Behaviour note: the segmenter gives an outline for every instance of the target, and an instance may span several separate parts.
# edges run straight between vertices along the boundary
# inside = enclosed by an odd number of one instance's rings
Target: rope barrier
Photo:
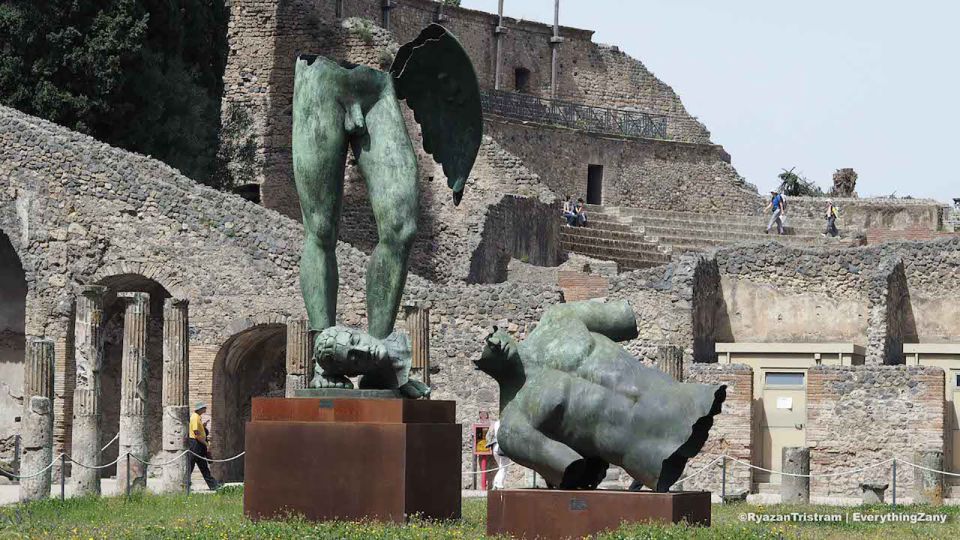
[[[907,461],[901,458],[898,458],[897,461],[915,468],[949,476],[960,477],[960,474],[943,471],[936,470]]]
[[[696,472],[683,477],[676,482],[682,482],[699,475],[706,471],[716,463],[728,456],[721,455]]]
[[[118,440],[119,436],[119,432],[118,432],[111,441],[110,441],[104,446],[100,449],[99,453],[101,453],[104,451],[116,441]]]
[[[808,474],[790,473],[768,469],[751,464],[730,456],[725,456],[732,461],[757,470],[787,476],[811,478],[819,478],[838,477],[848,475],[856,474],[894,461],[894,458],[883,461],[857,469],[832,473],[816,474],[818,475]]]
[[[859,468],[831,473],[815,474],[809,474],[791,473],[764,468],[725,454],[704,454],[716,456],[713,460],[697,471],[683,477],[677,481],[682,482],[700,475],[709,470],[717,463],[725,458],[749,468],[779,475],[810,478],[833,478],[857,474],[895,461],[899,463],[930,472],[947,476],[960,477],[960,473],[955,473],[933,469],[909,461],[901,458],[892,458]],[[0,469],[3,474],[16,479],[26,479],[41,475],[56,464],[63,457],[81,467],[89,469],[103,469],[113,466],[128,455],[132,458],[148,466],[160,467],[170,465],[189,453],[197,458],[213,463],[223,463],[232,461],[245,455],[245,451],[229,458],[217,459],[199,455],[188,449],[166,461],[155,463],[147,461],[135,455],[127,453],[119,456],[113,461],[106,464],[93,466],[82,463],[63,453],[59,454],[46,466],[40,470],[29,475],[19,475]],[[513,462],[504,465],[488,469],[475,471],[463,472],[462,475],[471,475],[489,473],[508,468]]]
[[[126,454],[122,456],[118,456],[113,462],[107,464],[96,466],[87,465],[82,463],[75,460],[70,456],[66,456],[68,460],[77,465],[83,468],[90,469],[104,469],[112,466],[118,463]]]
[[[470,475],[486,473],[497,471],[501,469],[505,469],[514,463],[508,463],[508,464],[490,469],[487,469],[475,471],[471,471],[462,473],[462,475]]]
[[[175,462],[184,456],[190,450],[184,450],[174,457],[167,461],[158,463],[154,463],[146,461],[137,456],[133,454],[130,454],[131,458],[147,466],[161,467],[169,465]]]
[[[27,479],[35,477],[45,473],[48,469],[52,468],[55,463],[59,460],[62,454],[55,457],[52,462],[35,473],[28,475],[17,475],[0,469],[0,471],[9,476],[18,480]]]
[[[242,456],[245,455],[245,451],[238,454],[232,457],[224,459],[215,459],[204,456],[199,455],[195,453],[190,450],[185,450],[188,452],[198,458],[206,461],[212,463],[222,463],[231,461],[237,459]]]

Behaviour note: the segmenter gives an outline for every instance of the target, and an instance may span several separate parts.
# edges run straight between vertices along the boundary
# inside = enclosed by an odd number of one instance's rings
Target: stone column
[[[429,307],[412,306],[407,309],[406,324],[411,337],[412,361],[412,368],[422,370],[422,379],[424,384],[430,386],[430,336]]]
[[[162,482],[161,491],[169,493],[181,493],[187,491],[189,483],[188,459],[186,455],[176,457],[187,449],[187,442],[190,410],[189,403],[189,335],[188,300],[167,298],[164,305],[163,335],[162,432],[162,461],[171,463],[163,467],[161,476]]]
[[[32,339],[28,348],[24,372],[24,408],[21,423],[21,460],[20,475],[32,475],[45,468],[45,472],[30,478],[25,478],[20,481],[20,501],[23,502],[47,498],[50,494],[52,469],[48,467],[52,462],[53,423],[54,341],[41,339]]]
[[[75,353],[76,383],[74,391],[71,457],[74,461],[84,465],[98,465],[100,445],[100,371],[103,360],[103,298],[106,288],[99,286],[85,286],[77,300],[75,320]],[[75,495],[100,495],[99,470],[87,468],[74,463],[71,468]]]
[[[308,388],[311,378],[311,372],[312,346],[310,338],[309,323],[306,319],[296,319],[287,322],[286,347],[286,377],[285,394],[288,398],[293,397],[296,390]]]
[[[781,475],[781,504],[797,503],[809,504],[810,478],[797,476]],[[810,475],[810,449],[805,447],[783,447],[782,452],[782,470],[786,473]]]
[[[684,351],[682,347],[671,345],[657,347],[657,367],[678,381],[683,381],[684,377],[683,365],[684,359]]]
[[[916,492],[914,503],[921,504],[942,505],[944,496],[944,475],[914,467],[914,488]],[[914,463],[923,467],[939,471],[944,471],[943,451],[935,450],[920,450],[915,453]]]
[[[147,365],[146,342],[150,308],[150,295],[142,292],[118,293],[119,298],[127,300],[124,318],[123,337],[119,439],[118,443],[120,460],[117,465],[118,489],[125,489],[128,481],[127,453],[131,454],[129,466],[129,482],[132,491],[145,488],[146,480],[146,466],[138,458],[145,461],[149,459],[146,441],[146,437]]]

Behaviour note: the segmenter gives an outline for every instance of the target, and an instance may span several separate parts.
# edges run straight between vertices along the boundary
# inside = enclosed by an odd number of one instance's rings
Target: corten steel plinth
[[[622,523],[641,522],[678,523],[683,521],[692,525],[709,526],[711,521],[710,493],[706,492],[672,492],[662,493],[647,491],[583,490],[514,489],[489,491],[488,496],[487,535],[509,535],[515,538],[540,539],[544,540],[555,539],[579,538],[618,528]]]
[[[253,398],[251,419],[246,428],[244,491],[244,513],[253,521],[298,513],[309,520],[372,520],[402,522],[415,513],[430,519],[458,519],[461,515],[461,426],[455,423],[455,402],[391,399],[318,398]]]

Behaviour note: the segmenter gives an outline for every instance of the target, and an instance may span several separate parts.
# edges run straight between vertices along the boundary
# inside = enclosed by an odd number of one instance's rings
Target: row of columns
[[[101,371],[103,366],[104,286],[85,286],[76,301],[75,330],[76,383],[74,393],[71,456],[73,490],[76,495],[100,495],[99,455],[101,446]],[[119,455],[131,454],[129,468],[125,462],[118,465],[118,482],[135,490],[145,489],[148,455],[145,414],[148,395],[148,359],[146,347],[150,310],[149,293],[131,292],[117,295],[126,303],[124,314],[119,442]],[[163,450],[169,464],[162,469],[162,491],[181,492],[186,490],[189,482],[188,459],[171,459],[186,450],[189,417],[188,392],[189,363],[188,301],[170,298],[164,304],[163,358]],[[35,339],[29,343],[25,366],[22,467],[21,500],[35,500],[49,496],[51,477],[50,467],[40,475],[32,476],[49,465],[52,459],[54,348],[51,340]]]
[[[99,458],[101,443],[101,371],[103,366],[104,286],[85,286],[76,301],[75,332],[76,378],[71,448],[73,492],[77,495],[100,495]],[[149,461],[145,413],[148,396],[148,359],[146,347],[150,312],[150,296],[142,291],[117,294],[125,303],[122,350],[119,455],[131,454],[130,464],[118,463],[118,484],[139,491],[146,487],[146,467],[143,462]],[[168,297],[163,309],[162,446],[161,491],[184,492],[189,486],[188,459],[176,459],[186,448],[189,425],[189,332],[188,301]],[[47,467],[52,459],[54,346],[51,340],[35,339],[30,342],[25,366],[22,471],[27,476]],[[308,320],[298,319],[287,324],[286,391],[288,396],[310,384],[312,345]],[[422,369],[429,385],[429,308],[413,308],[407,315],[407,328],[413,338],[413,367]],[[51,468],[41,474],[21,481],[21,498],[28,501],[49,496]]]

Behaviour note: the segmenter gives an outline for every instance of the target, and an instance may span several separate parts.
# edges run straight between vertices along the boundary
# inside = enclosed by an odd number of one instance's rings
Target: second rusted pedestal
[[[611,490],[571,491],[540,489],[494,490],[488,493],[488,510],[487,535],[508,535],[520,539],[560,539],[585,537],[604,531],[617,529],[622,523],[643,522],[676,523],[685,522],[694,525],[709,526],[711,517],[710,494],[706,492],[674,492],[666,493],[618,491]]]
[[[418,401],[397,399],[309,398],[254,398],[252,408],[252,420],[247,424],[244,489],[244,512],[250,519],[257,520],[295,514],[310,520],[374,520],[402,522],[415,512],[429,519],[458,519],[461,514],[461,428],[455,421],[455,401]]]

